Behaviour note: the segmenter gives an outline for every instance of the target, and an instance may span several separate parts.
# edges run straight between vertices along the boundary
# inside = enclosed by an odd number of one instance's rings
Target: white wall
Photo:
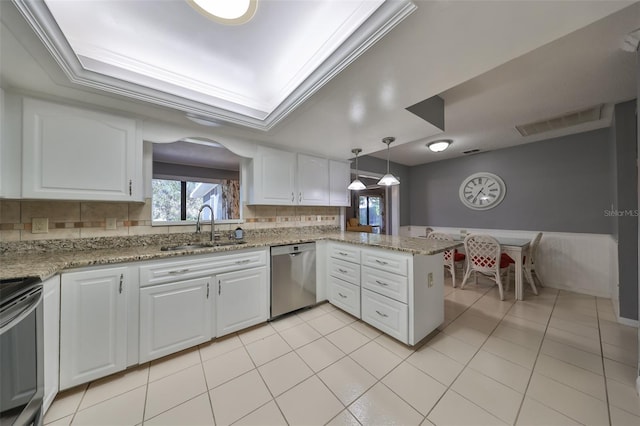
[[[544,232],[539,246],[536,261],[536,272],[546,287],[550,287],[607,298],[617,298],[617,245],[614,239],[608,234],[592,234]],[[467,233],[481,233],[501,237],[523,238],[532,239],[537,232],[527,231],[486,229],[479,229],[467,228]],[[425,235],[425,226],[403,226],[401,230],[401,235],[418,237]],[[454,236],[460,236],[460,228],[433,227],[435,231],[448,233]]]

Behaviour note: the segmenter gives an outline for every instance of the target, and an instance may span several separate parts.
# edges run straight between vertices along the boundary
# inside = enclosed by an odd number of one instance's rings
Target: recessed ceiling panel
[[[315,91],[380,37],[416,7],[407,0],[391,1],[379,0],[259,0],[256,14],[247,24],[231,26],[218,23],[204,17],[185,0],[95,0],[89,1],[43,0],[46,8],[32,14],[46,34],[58,30],[72,51],[82,70],[98,75],[215,108],[254,121],[264,121],[279,108],[291,112],[292,107],[281,108],[284,103],[296,106],[300,103],[291,96],[303,99],[309,95],[308,90],[298,90],[304,82],[311,91]],[[28,10],[38,8],[25,1],[16,0]],[[390,10],[381,20],[379,10]],[[41,22],[48,14],[52,22]],[[101,87],[108,90],[103,80],[99,80]],[[211,116],[201,109],[197,112]],[[56,35],[47,34],[55,41]],[[326,66],[333,61],[336,66]]]

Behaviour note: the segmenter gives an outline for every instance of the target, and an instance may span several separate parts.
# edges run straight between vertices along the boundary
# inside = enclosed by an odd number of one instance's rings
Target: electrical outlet
[[[115,218],[106,218],[105,221],[105,229],[108,230],[116,230],[117,224],[117,219]]]
[[[428,273],[427,282],[428,288],[429,288],[433,287],[434,283],[433,282],[433,273],[431,272]]]
[[[48,218],[32,218],[32,227],[31,231],[33,234],[42,233],[48,233]]]

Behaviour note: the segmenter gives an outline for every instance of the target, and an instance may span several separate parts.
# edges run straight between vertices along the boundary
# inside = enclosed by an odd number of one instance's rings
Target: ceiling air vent
[[[480,152],[480,150],[478,149],[470,149],[472,150],[463,151],[463,154],[467,155],[474,154]]]
[[[517,125],[516,128],[522,136],[530,136],[536,134],[557,130],[590,122],[600,120],[602,117],[603,104],[601,104],[596,106],[586,109],[563,114],[563,115],[547,119],[532,123],[521,125]]]

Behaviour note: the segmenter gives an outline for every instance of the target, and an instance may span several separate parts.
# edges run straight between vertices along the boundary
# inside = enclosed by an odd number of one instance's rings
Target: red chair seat
[[[506,259],[507,260],[509,264],[515,264],[515,260],[505,253],[502,253],[501,256],[501,264],[504,259]],[[525,263],[526,257],[527,256],[523,256],[523,264]]]
[[[454,261],[457,262],[463,261],[467,258],[466,257],[464,253],[459,253],[456,249],[454,256]]]

